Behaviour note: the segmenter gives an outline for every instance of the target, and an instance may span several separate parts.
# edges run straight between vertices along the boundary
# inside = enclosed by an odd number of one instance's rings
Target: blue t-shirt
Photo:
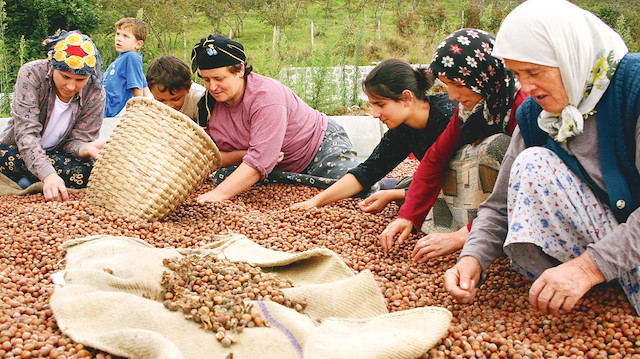
[[[127,51],[129,52],[120,53],[116,60],[111,63],[104,74],[104,87],[106,94],[105,117],[112,117],[116,115],[123,109],[127,102],[133,95],[133,88],[143,89],[148,86],[142,67],[142,55],[135,51]]]

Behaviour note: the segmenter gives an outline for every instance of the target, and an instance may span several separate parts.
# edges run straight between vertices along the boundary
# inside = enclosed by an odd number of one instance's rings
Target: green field
[[[78,29],[90,35],[102,53],[105,68],[118,56],[113,45],[114,30],[113,25],[119,18],[130,16],[143,19],[148,24],[149,36],[142,51],[145,69],[158,56],[171,53],[189,62],[191,49],[203,36],[220,33],[230,36],[244,45],[255,72],[275,78],[283,67],[298,66],[322,67],[354,65],[358,66],[369,65],[387,58],[398,58],[414,64],[428,64],[437,44],[452,31],[462,27],[481,28],[495,34],[502,20],[522,0],[441,0],[437,1],[417,0],[300,0],[239,0],[233,3],[227,0],[212,0],[205,3],[187,0],[39,0],[40,8],[34,8],[31,0],[0,0],[0,67],[0,92],[11,92],[16,72],[22,63],[46,55],[38,43],[57,28]],[[640,33],[640,26],[636,0],[581,0],[575,2],[600,16],[623,36],[632,52],[640,50],[640,37],[631,35]],[[327,80],[317,77],[311,81],[319,88],[315,96],[332,96],[337,89],[322,85]],[[330,111],[339,104],[326,104],[319,110]],[[0,113],[7,113],[7,104],[0,103]],[[61,6],[68,3],[78,7]]]

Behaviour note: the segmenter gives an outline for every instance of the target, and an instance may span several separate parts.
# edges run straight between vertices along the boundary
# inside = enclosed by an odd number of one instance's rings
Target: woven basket
[[[215,144],[202,128],[185,115],[159,102],[149,98],[135,97],[127,102],[126,111],[104,147],[95,163],[88,181],[85,198],[88,203],[97,205],[133,219],[145,221],[161,220],[182,204],[221,164],[221,156]]]

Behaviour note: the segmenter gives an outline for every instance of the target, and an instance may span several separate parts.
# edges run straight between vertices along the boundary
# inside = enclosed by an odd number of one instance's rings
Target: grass
[[[371,65],[387,58],[398,58],[411,63],[428,64],[437,44],[452,31],[460,27],[460,15],[465,2],[442,1],[437,10],[448,15],[435,27],[414,11],[412,17],[397,14],[405,14],[404,10],[386,7],[378,32],[378,22],[374,15],[374,8],[370,3],[357,13],[349,13],[344,1],[339,1],[328,19],[319,4],[310,5],[307,14],[298,16],[295,22],[283,29],[278,27],[274,38],[274,28],[264,23],[256,16],[245,17],[243,31],[231,37],[243,44],[248,55],[248,63],[253,65],[255,72],[274,78],[278,78],[293,89],[304,100],[316,109],[331,115],[339,114],[347,106],[362,105],[353,89],[359,87],[359,80],[351,81],[353,88],[345,88],[344,82],[336,84],[329,77],[329,72],[320,68]],[[170,49],[166,52],[190,62],[191,47],[203,37],[213,33],[212,26],[203,15],[192,21],[184,34],[187,46],[181,45]],[[279,75],[284,67],[312,67],[320,69],[294,83]],[[154,37],[150,36],[143,50],[145,69],[154,58],[163,54]],[[313,46],[311,39],[311,21],[314,25]],[[220,31],[225,36],[229,36],[229,27]]]
[[[248,60],[256,72],[277,79],[281,70],[286,67],[320,67],[354,65],[358,66],[371,65],[388,58],[396,58],[415,64],[428,64],[436,47],[449,33],[463,26],[482,28],[495,34],[502,19],[509,11],[519,4],[522,0],[466,0],[462,1],[444,0],[433,1],[421,0],[400,1],[396,0],[359,1],[363,6],[352,5],[353,11],[346,5],[357,3],[359,0],[335,0],[331,13],[327,17],[319,2],[310,2],[305,12],[300,13],[295,21],[284,29],[278,28],[275,44],[273,27],[264,23],[257,14],[244,17],[242,32],[231,36],[244,45],[248,55]],[[190,63],[191,47],[202,38],[215,33],[214,27],[203,13],[189,19],[184,32],[170,34],[171,41],[167,49],[160,48],[154,35],[150,34],[142,51],[145,71],[156,57],[166,54],[172,54]],[[317,78],[305,80],[296,85],[296,91],[313,92],[321,98],[302,98],[309,102],[324,104],[319,110],[330,111],[338,105],[357,105],[357,99],[347,95],[350,91],[332,86],[312,87],[329,81]],[[114,32],[112,22],[123,16],[140,16],[141,12],[123,13],[110,11],[107,6],[114,1],[104,1],[105,23],[99,32],[90,34],[102,54],[105,69],[117,56],[113,43]],[[596,13],[609,14],[610,19],[621,11],[621,5],[613,1],[579,0],[579,4]],[[629,41],[631,51],[638,51],[638,41],[630,35],[638,26],[639,17],[625,17],[616,15],[625,22],[614,27]],[[376,5],[384,1],[386,5],[380,26],[374,16]],[[340,103],[327,103],[325,97],[334,96],[340,92]],[[224,36],[229,36],[229,27],[219,29]],[[313,46],[311,40],[311,21],[314,25]],[[135,10],[130,2],[127,8]],[[151,19],[152,23],[163,19]]]
[[[445,21],[446,25],[437,29],[426,28],[419,20],[413,24],[417,27],[411,36],[398,36],[395,16],[392,9],[385,10],[378,40],[377,23],[373,17],[373,6],[365,6],[364,10],[355,15],[347,13],[342,0],[332,13],[330,18],[325,18],[323,10],[317,5],[309,7],[308,16],[299,16],[294,25],[288,26],[284,32],[278,30],[275,49],[273,45],[273,27],[266,25],[255,16],[245,18],[243,32],[232,37],[244,45],[249,57],[249,61],[258,73],[273,77],[285,66],[315,66],[319,62],[327,66],[340,66],[344,63],[355,65],[368,65],[390,57],[398,58],[414,63],[428,63],[437,44],[448,33],[459,27],[460,12],[465,2],[444,1],[447,10],[456,21]],[[202,38],[213,32],[212,27],[206,18],[201,17],[192,23],[186,33],[187,49],[183,47],[169,49],[169,53],[189,61],[190,47]],[[145,46],[148,52],[153,52],[157,44],[153,38]],[[311,20],[314,24],[314,47],[311,46]],[[229,28],[220,31],[227,37]]]
[[[260,20],[258,16],[245,16],[243,30],[231,37],[243,44],[248,54],[248,61],[257,73],[278,79],[282,69],[286,67],[335,67],[372,65],[386,58],[397,58],[412,63],[428,64],[437,44],[450,32],[461,26],[460,16],[467,3],[445,0],[432,4],[423,4],[424,8],[412,9],[404,2],[387,0],[381,23],[378,27],[379,12],[374,18],[375,3],[365,1],[363,7],[351,6],[358,11],[347,8],[348,0],[337,0],[328,18],[318,3],[312,3],[304,14],[300,14],[295,21],[284,28],[278,28],[274,40],[274,29]],[[310,78],[306,78],[291,86],[305,101],[321,111],[331,114],[339,114],[339,108],[361,104],[353,89],[359,86],[359,81],[352,81],[353,87],[348,89],[327,78],[329,71],[318,71]],[[171,41],[169,47],[161,48],[154,34],[149,34],[142,52],[145,72],[156,57],[167,54],[172,54],[190,63],[191,47],[202,38],[215,32],[207,17],[202,14],[190,20],[184,32],[169,35],[174,39],[185,39],[185,41]],[[101,32],[89,34],[101,52],[105,69],[118,56],[113,44],[114,32],[112,25],[104,24]],[[148,16],[139,12],[131,14],[114,14],[105,10],[105,18],[125,16]],[[229,27],[220,29],[222,34],[229,36]],[[314,25],[313,46],[311,39],[311,21]],[[439,17],[434,25],[434,13]],[[286,83],[286,79],[279,78]]]

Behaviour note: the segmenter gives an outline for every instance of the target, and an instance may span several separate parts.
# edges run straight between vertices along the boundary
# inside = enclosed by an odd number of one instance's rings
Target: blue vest
[[[585,176],[584,170],[575,157],[567,152],[545,132],[540,129],[537,123],[537,118],[542,109],[532,98],[526,99],[517,111],[517,119],[526,147],[537,146],[544,146],[556,153],[573,172],[589,185],[601,201],[609,205],[619,223],[625,222],[630,214],[640,206],[640,174],[635,165],[636,142],[635,137],[637,120],[640,115],[640,54],[627,54],[620,62],[608,88],[596,107],[597,116],[598,140],[601,166],[607,193],[593,183],[589,176]]]

